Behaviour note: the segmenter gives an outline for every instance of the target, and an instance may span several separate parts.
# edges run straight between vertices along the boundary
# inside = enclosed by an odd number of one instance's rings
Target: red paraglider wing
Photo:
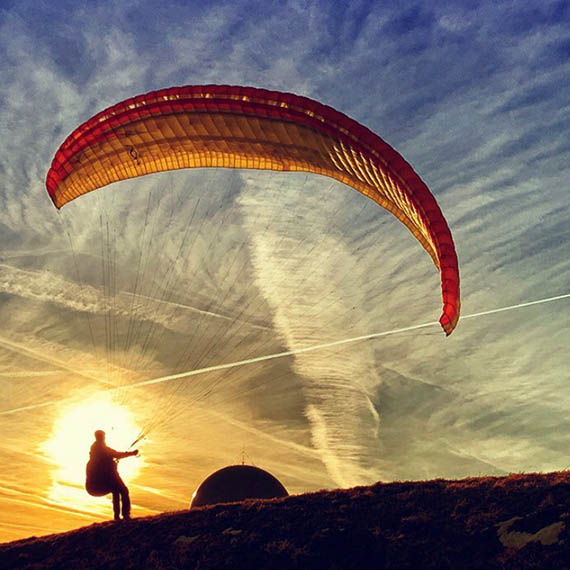
[[[168,88],[128,99],[99,113],[80,126],[66,139],[57,152],[47,175],[46,187],[57,209],[82,194],[117,181],[162,171],[198,167],[217,167],[309,172],[332,177],[356,189],[389,211],[407,226],[429,254],[440,271],[443,303],[443,313],[439,321],[448,336],[458,323],[460,305],[458,262],[450,230],[433,195],[407,162],[392,148],[370,130],[334,109],[310,99],[292,94],[247,87],[206,85]]]

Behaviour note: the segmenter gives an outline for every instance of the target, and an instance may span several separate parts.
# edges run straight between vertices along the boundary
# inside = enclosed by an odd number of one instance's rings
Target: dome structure
[[[263,469],[249,465],[233,465],[221,469],[208,476],[200,485],[194,494],[189,508],[192,508],[221,503],[237,502],[247,499],[266,499],[284,497],[288,496],[288,492],[278,479]]]

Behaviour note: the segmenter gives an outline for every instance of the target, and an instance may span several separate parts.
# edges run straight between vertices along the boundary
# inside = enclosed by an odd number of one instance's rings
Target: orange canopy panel
[[[367,128],[330,107],[301,96],[249,87],[206,85],[167,88],[127,99],[97,114],[77,128],[64,142],[56,153],[46,179],[47,190],[57,208],[86,193],[117,181],[162,171],[198,167],[217,167],[310,172],[334,178],[356,189],[389,211],[405,224],[433,259],[441,274],[443,313],[439,321],[448,335],[457,325],[460,304],[458,262],[450,230],[435,199],[425,184],[398,152]]]

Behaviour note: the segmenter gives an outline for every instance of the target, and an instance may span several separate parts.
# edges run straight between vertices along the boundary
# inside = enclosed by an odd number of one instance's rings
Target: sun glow
[[[94,440],[94,430],[101,429],[105,431],[107,445],[119,451],[126,451],[141,432],[134,415],[127,407],[114,403],[109,396],[99,395],[81,403],[64,408],[54,424],[49,439],[42,444],[41,450],[54,466],[52,474],[52,485],[49,495],[50,499],[56,502],[72,503],[76,507],[88,506],[93,511],[94,500],[84,490],[86,464],[89,458],[89,449]],[[120,461],[119,472],[126,483],[133,480],[139,473],[143,462],[141,458],[129,458]]]

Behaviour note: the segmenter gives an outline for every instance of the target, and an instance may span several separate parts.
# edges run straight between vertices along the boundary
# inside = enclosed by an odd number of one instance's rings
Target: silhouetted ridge
[[[570,473],[559,472],[548,474],[514,475],[506,477],[473,478],[455,481],[400,482],[274,499],[213,506],[133,520],[128,523],[102,523],[63,534],[23,540],[0,546],[0,569],[48,569],[70,568],[107,569],[242,569],[256,568],[289,569],[428,570],[528,570],[532,569],[561,570],[570,568]]]

